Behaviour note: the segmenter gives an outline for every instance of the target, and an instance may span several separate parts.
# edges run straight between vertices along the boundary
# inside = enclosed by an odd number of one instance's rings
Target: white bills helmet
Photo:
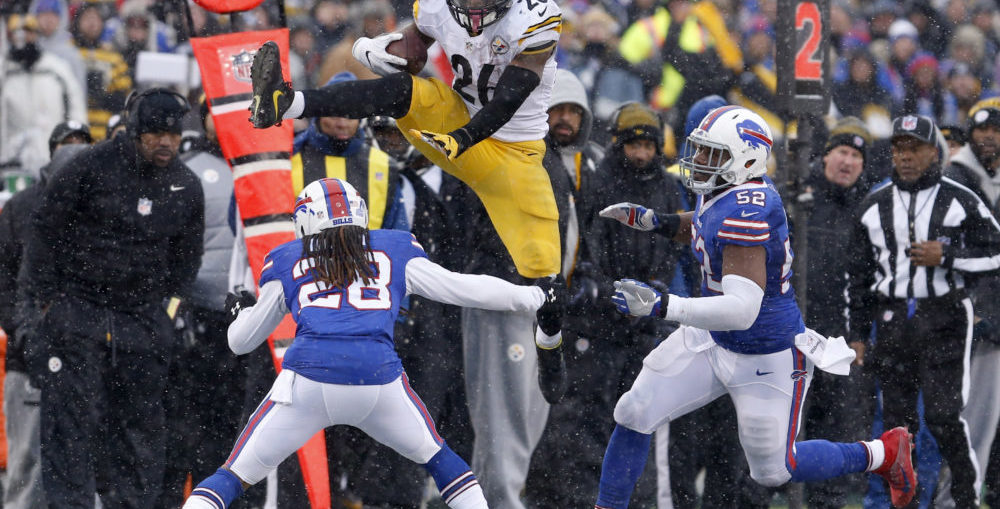
[[[723,106],[710,111],[687,139],[684,153],[689,155],[681,159],[680,164],[686,186],[697,194],[705,194],[724,187],[738,185],[765,174],[767,161],[772,147],[772,137],[768,125],[758,114],[740,106]]]
[[[306,186],[298,196],[293,213],[293,219],[296,236],[300,238],[318,233],[323,230],[340,226],[352,225],[368,228],[368,213],[365,201],[353,186],[344,180],[333,178],[324,178],[315,181]]]

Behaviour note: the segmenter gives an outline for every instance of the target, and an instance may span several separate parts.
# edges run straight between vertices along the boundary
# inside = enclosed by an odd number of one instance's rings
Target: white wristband
[[[541,328],[537,328],[535,335],[535,342],[538,347],[546,350],[550,350],[558,347],[562,342],[562,335],[561,331],[552,336],[549,336],[542,331]]]

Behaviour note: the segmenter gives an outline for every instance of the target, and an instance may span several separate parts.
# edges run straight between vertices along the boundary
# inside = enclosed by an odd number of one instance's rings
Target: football
[[[391,42],[386,48],[387,53],[406,59],[407,63],[406,67],[399,69],[415,75],[419,73],[424,67],[427,61],[428,56],[427,51],[428,47],[421,35],[416,29],[415,25],[411,24],[401,30],[403,38],[399,40]]]

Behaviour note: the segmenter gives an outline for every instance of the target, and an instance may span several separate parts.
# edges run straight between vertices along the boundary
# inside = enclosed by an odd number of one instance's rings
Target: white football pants
[[[740,441],[749,464],[751,477],[765,486],[779,486],[791,479],[786,460],[794,465],[794,441],[798,430],[803,402],[811,379],[812,365],[795,347],[778,352],[762,355],[738,354],[718,346],[707,331],[682,325],[644,359],[643,367],[629,391],[618,400],[614,415],[617,423],[635,431],[648,434],[669,421],[701,407],[728,392],[736,406]]]

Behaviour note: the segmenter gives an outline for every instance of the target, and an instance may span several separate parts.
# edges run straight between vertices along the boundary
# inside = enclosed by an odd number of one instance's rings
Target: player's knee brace
[[[466,462],[449,448],[446,444],[442,444],[441,450],[430,459],[424,466],[434,480],[444,502],[451,507],[456,507],[455,502],[463,497],[466,492],[476,491],[481,495],[481,489],[475,476]]]
[[[614,418],[616,423],[629,429],[648,434],[653,433],[660,423],[650,421],[648,409],[653,402],[634,389],[623,394],[617,403],[614,412]]]
[[[786,465],[786,444],[785,437],[779,431],[780,427],[777,419],[771,416],[759,415],[757,416],[745,416],[740,419],[740,437],[750,469],[751,478],[758,483],[768,487],[776,487],[788,482],[791,477],[789,469]]]
[[[204,508],[219,509],[225,509],[237,498],[243,493],[242,481],[234,474],[226,469],[220,468],[213,474],[200,483],[197,487],[193,489],[190,496],[183,507],[187,509],[200,509]]]

